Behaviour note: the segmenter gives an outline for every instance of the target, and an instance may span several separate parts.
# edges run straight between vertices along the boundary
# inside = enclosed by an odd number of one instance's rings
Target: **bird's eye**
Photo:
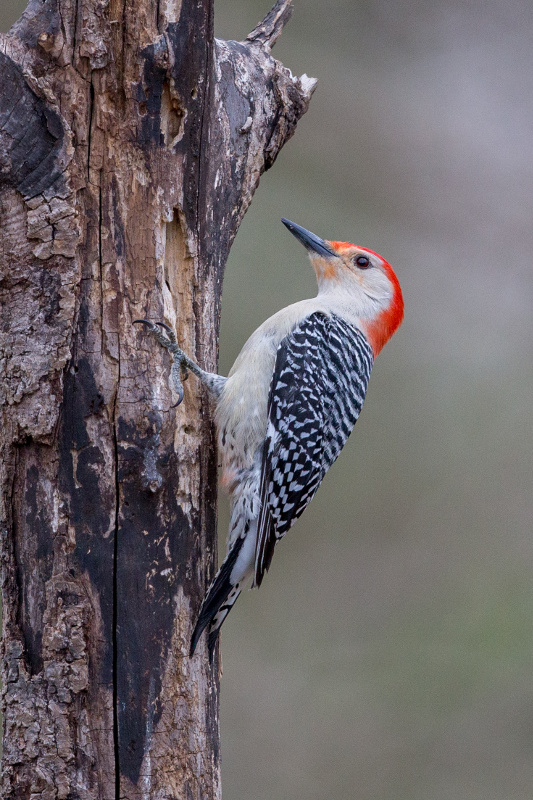
[[[361,255],[355,259],[355,264],[359,267],[364,269],[369,267],[370,265],[370,261],[368,257]]]

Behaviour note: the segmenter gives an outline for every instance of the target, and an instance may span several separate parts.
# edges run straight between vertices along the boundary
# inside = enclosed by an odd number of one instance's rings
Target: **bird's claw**
[[[184,394],[184,390],[182,380],[186,380],[188,376],[187,368],[185,364],[186,356],[179,347],[174,330],[167,324],[163,322],[154,322],[144,319],[133,320],[133,324],[144,324],[157,341],[170,352],[173,358],[173,362],[171,372],[172,385],[174,390],[178,396],[178,400],[170,408],[174,408],[181,404]],[[166,336],[158,329],[161,328],[166,332]]]
[[[175,334],[172,328],[166,323],[159,321],[154,324],[165,329],[170,335],[171,336],[175,338]]]
[[[154,323],[145,319],[138,319],[133,321],[133,324],[142,324],[146,326],[151,334],[158,340],[160,344],[168,349],[172,352],[172,348],[177,346],[177,342],[175,334],[171,327],[165,323],[159,322]],[[161,327],[167,332],[167,337],[158,329]]]
[[[171,326],[166,323],[162,322],[156,322],[155,325],[161,328],[166,332],[169,342],[174,346],[178,346],[177,340],[175,332]]]
[[[140,319],[133,320],[133,324],[143,324],[149,327],[150,329],[154,327],[154,323],[150,321],[143,318],[138,318]]]
[[[173,409],[179,406],[181,403],[183,399],[184,393],[183,387],[182,386],[180,390],[178,393],[178,400],[173,404],[172,404],[170,408]],[[174,384],[174,388],[176,388],[175,386]]]
[[[180,405],[184,396],[184,389],[182,381],[182,358],[177,358],[174,354],[174,359],[171,370],[171,378],[173,387],[178,397],[177,401],[170,407],[174,408]]]

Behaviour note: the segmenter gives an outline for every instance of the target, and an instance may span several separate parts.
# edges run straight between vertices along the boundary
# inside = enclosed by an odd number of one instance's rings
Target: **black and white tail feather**
[[[191,639],[190,656],[193,656],[200,637],[206,627],[210,626],[208,634],[208,649],[211,661],[221,625],[237,599],[241,592],[241,583],[231,584],[231,574],[245,539],[241,535],[234,543],[210,586],[202,603],[198,617]]]
[[[361,411],[373,362],[373,352],[363,333],[336,315],[316,312],[303,319],[279,345],[269,393],[266,435],[256,469],[250,475],[250,483],[256,488],[246,514],[246,504],[240,507],[238,533],[230,545],[230,550],[208,591],[202,604],[191,642],[191,656],[204,629],[209,625],[208,646],[211,657],[222,624],[238,597],[249,576],[253,573],[253,586],[259,586],[270,565],[275,546],[305,509],[316,492],[324,476],[341,451]],[[249,564],[241,555],[240,563],[246,562],[243,572],[235,568],[245,541],[252,557]],[[247,537],[254,537],[253,550],[249,549]]]

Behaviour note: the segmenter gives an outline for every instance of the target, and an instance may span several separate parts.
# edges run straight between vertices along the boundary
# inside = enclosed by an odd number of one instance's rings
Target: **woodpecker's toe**
[[[180,355],[181,351],[178,347],[175,334],[172,328],[165,323],[159,321],[154,323],[145,319],[134,320],[133,324],[144,324],[150,332],[162,346],[171,351],[173,355]],[[162,332],[165,331],[166,335]]]
[[[168,333],[169,339],[175,339],[175,333],[173,329],[167,324],[159,321],[155,323],[157,326],[162,328]]]

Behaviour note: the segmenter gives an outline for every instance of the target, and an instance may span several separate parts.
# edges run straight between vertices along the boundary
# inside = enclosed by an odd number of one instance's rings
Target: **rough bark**
[[[307,107],[315,81],[294,78],[269,52],[290,12],[289,0],[281,0],[244,43],[213,40],[211,0],[32,0],[22,18],[0,42],[0,245],[2,502],[0,512],[3,570],[3,798],[72,798],[219,798],[218,658],[211,667],[203,645],[193,660],[187,654],[193,619],[215,565],[216,455],[209,402],[196,381],[188,380],[183,406],[172,410],[168,355],[131,323],[136,318],[163,319],[176,326],[182,346],[205,368],[216,369],[221,282],[228,251],[263,171],[270,167]]]

